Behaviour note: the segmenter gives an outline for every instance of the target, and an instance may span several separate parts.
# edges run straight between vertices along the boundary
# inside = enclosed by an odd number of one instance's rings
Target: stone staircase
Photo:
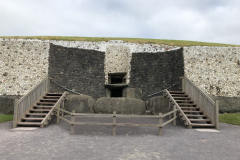
[[[166,90],[165,89],[164,94],[169,100],[171,104],[176,105],[176,107],[178,110],[178,117],[180,117],[186,127],[191,128],[193,127],[196,128],[214,128],[215,126],[215,125],[208,116],[202,108],[196,104],[196,102],[184,92],[180,91],[170,91]]]
[[[17,123],[18,128],[19,127],[23,126],[28,127],[34,126],[35,127],[39,127],[43,128],[45,126],[50,122],[52,117],[54,114],[54,108],[59,106],[64,100],[66,96],[66,93],[47,93],[38,99],[34,104],[34,105],[27,110]]]

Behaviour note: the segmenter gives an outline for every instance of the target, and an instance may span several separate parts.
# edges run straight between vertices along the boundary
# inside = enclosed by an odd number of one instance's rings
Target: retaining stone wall
[[[143,99],[147,99],[147,96],[151,94],[159,91],[163,89],[167,88],[180,81],[181,81],[180,77],[183,77],[184,73],[183,50],[182,48],[174,51],[161,52],[155,53],[133,53],[131,63],[131,71],[130,76],[131,74],[129,86],[131,88],[141,88],[143,92]],[[174,90],[181,90],[181,82],[180,84],[174,87],[170,89]]]
[[[104,67],[104,63],[105,53],[99,51],[64,47],[51,44],[49,52],[49,76],[56,82],[73,91],[78,92],[85,95],[89,95],[95,98],[104,97],[106,93],[104,86],[105,80]],[[57,85],[52,85],[51,91],[58,92],[63,90],[56,86]]]
[[[216,96],[235,97],[240,97],[240,47],[203,47],[196,46],[192,47],[184,47],[184,55],[185,75],[191,80],[206,93],[212,95]]]
[[[14,106],[15,98],[18,98],[16,99],[20,98],[20,96],[16,96],[4,95],[5,96],[0,96],[0,114],[13,114],[14,112]]]

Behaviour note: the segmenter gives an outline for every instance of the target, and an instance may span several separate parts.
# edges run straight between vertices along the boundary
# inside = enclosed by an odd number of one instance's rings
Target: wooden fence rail
[[[219,121],[218,116],[219,118],[219,112],[218,101],[215,102],[199,88],[194,84],[186,77],[185,76],[182,80],[182,90],[185,92],[196,101],[199,106],[204,110],[209,118],[215,123],[216,129],[219,129]]]
[[[116,127],[119,126],[131,126],[136,127],[140,126],[149,127],[158,127],[159,129],[159,135],[162,135],[162,129],[163,127],[171,122],[173,122],[174,125],[176,125],[176,117],[177,119],[176,112],[178,111],[176,108],[170,112],[169,112],[165,114],[159,113],[159,115],[130,115],[116,114],[116,111],[113,112],[113,114],[93,114],[79,113],[75,113],[74,109],[72,112],[70,112],[65,110],[59,107],[56,107],[55,110],[56,110],[55,114],[57,117],[57,122],[58,124],[60,119],[70,124],[71,125],[70,132],[72,134],[74,134],[74,129],[75,125],[91,125],[108,126],[112,126],[113,128],[113,130],[112,135],[115,136],[116,134]],[[125,123],[119,123],[117,122],[117,118],[125,118],[123,117],[134,118],[157,118],[159,119],[159,123],[157,124],[143,124]],[[112,123],[91,122],[79,122],[75,121],[76,116],[77,117],[89,117],[108,118],[113,118]],[[172,114],[174,115],[172,119],[168,120],[168,121],[163,123],[163,118],[171,114]],[[70,116],[70,120],[65,117],[68,117],[63,115],[67,114]],[[61,115],[60,113],[61,111]]]
[[[17,123],[18,121],[31,106],[33,106],[36,101],[40,98],[47,92],[48,92],[50,83],[50,79],[49,78],[45,78],[45,79],[41,81],[38,85],[31,90],[24,96],[20,99],[19,100],[15,99],[14,110],[13,128],[17,127]]]

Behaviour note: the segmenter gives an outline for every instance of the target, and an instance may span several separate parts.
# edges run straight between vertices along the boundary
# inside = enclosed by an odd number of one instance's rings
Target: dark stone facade
[[[85,95],[89,95],[94,98],[105,97],[106,92],[104,86],[105,79],[104,68],[104,63],[105,53],[99,51],[64,47],[51,44],[49,52],[49,76],[52,80],[65,87],[69,89]],[[56,85],[51,84],[51,88],[50,91],[55,92],[60,92],[64,90]]]
[[[87,95],[91,96],[96,99],[102,97],[106,97],[106,90],[107,90],[104,86],[105,82],[104,63],[105,53],[100,51],[71,48],[64,47],[51,44],[49,54],[49,76],[54,81],[71,90]],[[181,81],[180,77],[184,76],[184,71],[183,48],[177,50],[164,52],[152,53],[133,53],[131,63],[130,82],[128,86],[130,88],[137,88],[142,90],[143,94],[143,100],[146,100],[148,95],[169,87],[176,83]],[[51,92],[61,92],[64,90],[56,85],[51,84]],[[180,83],[170,90],[181,90],[181,83]]]
[[[159,91],[167,88],[179,82],[180,82],[178,85],[174,86],[171,90],[181,90],[181,80],[182,79],[179,78],[184,76],[184,65],[183,52],[183,48],[180,48],[180,49],[172,51],[153,53],[133,53],[131,63],[130,82],[129,87],[134,88],[141,88],[143,92],[143,99],[146,100],[148,95]]]
[[[18,99],[20,98],[20,96],[4,95],[2,96],[0,96],[0,114],[13,114],[14,112],[14,104],[15,98]]]

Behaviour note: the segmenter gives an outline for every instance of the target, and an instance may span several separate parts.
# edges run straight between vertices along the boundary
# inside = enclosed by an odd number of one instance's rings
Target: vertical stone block
[[[81,95],[68,95],[67,100],[65,104],[65,109],[69,111],[75,110],[76,113],[91,113],[95,112],[93,110],[93,106],[95,102],[95,101],[91,96]]]
[[[140,88],[125,88],[123,91],[123,97],[130,98],[142,99],[142,89]]]
[[[157,115],[161,112],[162,113],[167,113],[168,111],[168,107],[169,101],[167,100],[168,99],[162,96],[157,96],[152,98],[151,98],[147,100],[146,100],[145,104],[146,103],[147,110],[149,110],[152,114]]]

